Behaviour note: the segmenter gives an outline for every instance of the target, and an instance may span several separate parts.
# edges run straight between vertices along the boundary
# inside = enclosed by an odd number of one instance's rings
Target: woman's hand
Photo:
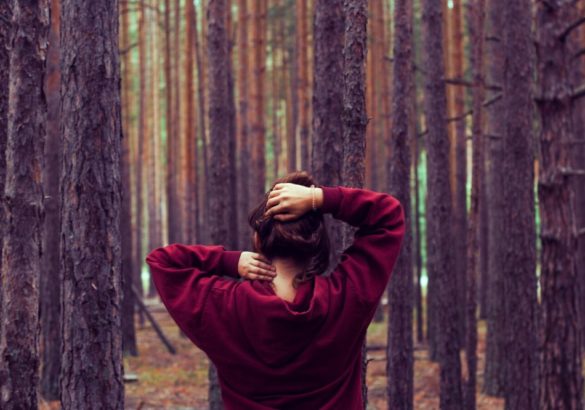
[[[257,279],[264,280],[272,280],[276,275],[276,268],[270,264],[269,260],[260,254],[252,252],[242,251],[238,264],[238,272],[242,278],[253,280]]]
[[[297,219],[312,209],[312,188],[303,185],[291,183],[277,183],[270,193],[266,206],[266,215],[272,215],[276,220],[285,222]],[[321,206],[323,197],[322,189],[315,187],[315,205],[317,208]]]

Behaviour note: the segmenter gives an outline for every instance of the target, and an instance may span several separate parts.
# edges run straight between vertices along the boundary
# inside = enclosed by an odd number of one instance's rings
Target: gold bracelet
[[[312,207],[313,211],[315,211],[317,210],[315,204],[315,185],[313,184],[311,185],[312,197]]]

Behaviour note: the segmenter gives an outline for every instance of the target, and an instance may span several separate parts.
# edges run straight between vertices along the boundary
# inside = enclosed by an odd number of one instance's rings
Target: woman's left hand
[[[253,280],[257,279],[264,280],[272,280],[276,275],[276,268],[270,264],[269,260],[260,254],[254,252],[242,251],[238,264],[238,272],[242,278]]]

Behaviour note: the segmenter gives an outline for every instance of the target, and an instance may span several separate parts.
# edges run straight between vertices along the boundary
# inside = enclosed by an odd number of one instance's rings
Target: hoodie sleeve
[[[382,296],[390,277],[399,253],[405,231],[405,219],[402,206],[398,200],[390,194],[364,189],[339,186],[320,186],[323,191],[323,202],[321,208],[322,212],[329,213],[334,217],[358,228],[354,235],[353,243],[342,253],[339,263],[331,274],[334,278],[347,279],[351,285],[354,293],[361,302],[367,304],[377,305]]]
[[[184,333],[196,341],[197,336],[193,331],[200,329],[207,298],[213,288],[221,285],[224,280],[219,275],[239,278],[238,263],[242,251],[230,251],[219,245],[190,245],[175,243],[152,250],[145,259],[149,266],[153,281],[163,303],[171,316]]]

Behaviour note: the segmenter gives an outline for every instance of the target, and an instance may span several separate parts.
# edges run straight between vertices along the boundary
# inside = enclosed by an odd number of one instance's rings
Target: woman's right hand
[[[312,188],[302,185],[291,183],[277,183],[270,192],[266,206],[266,211],[265,215],[273,216],[276,220],[284,222],[294,220],[300,217],[312,209]],[[321,188],[315,187],[315,205],[318,209],[321,206],[323,198],[323,193]]]

